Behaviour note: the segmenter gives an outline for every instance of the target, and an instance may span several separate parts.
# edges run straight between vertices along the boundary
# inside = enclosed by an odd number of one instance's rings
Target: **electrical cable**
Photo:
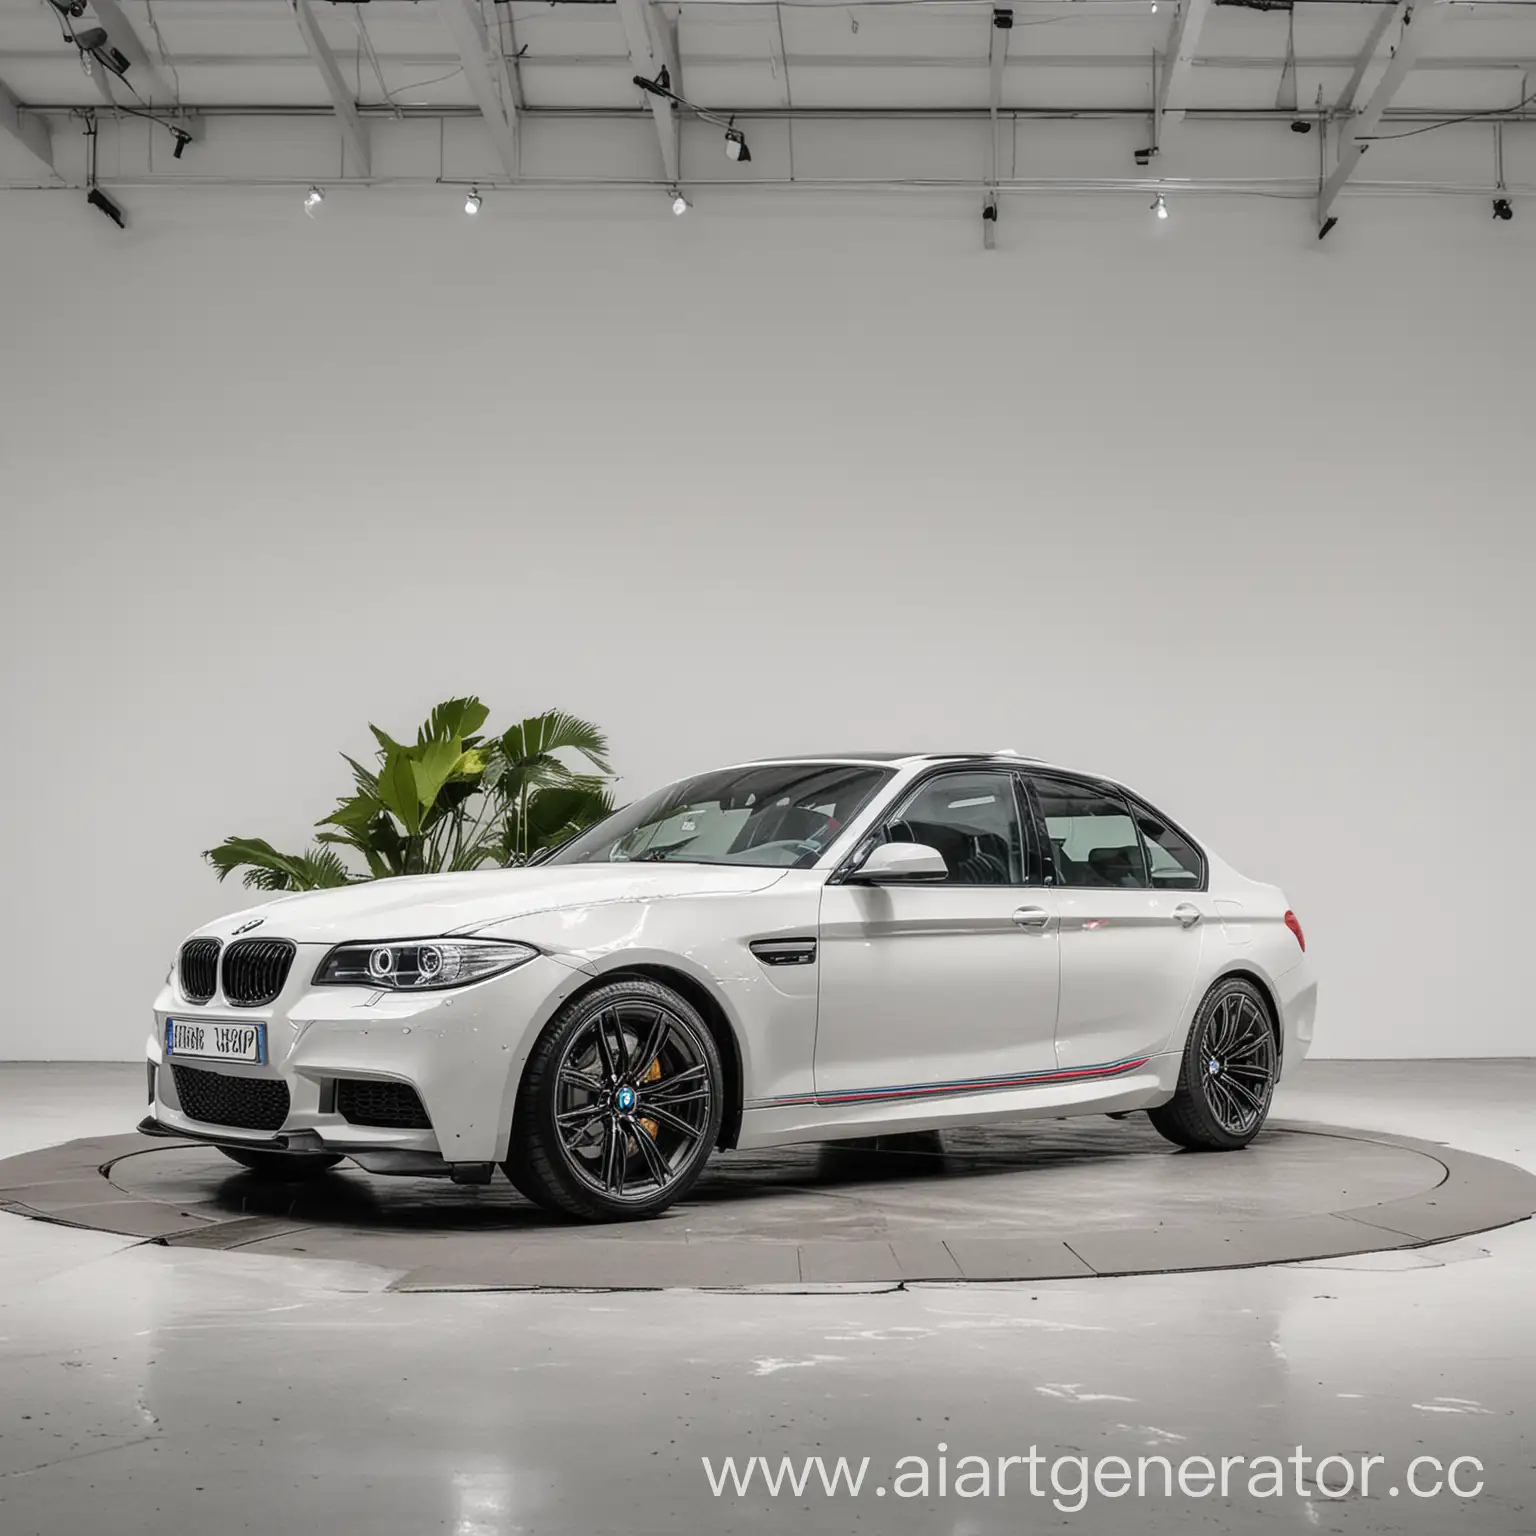
[[[1362,136],[1356,141],[1363,143],[1387,141],[1410,137],[1465,122],[1495,120],[1505,118],[1520,111],[1531,102],[1536,100],[1536,92],[1532,92],[1512,107],[1463,114],[1425,125],[1421,127],[1394,134]]]

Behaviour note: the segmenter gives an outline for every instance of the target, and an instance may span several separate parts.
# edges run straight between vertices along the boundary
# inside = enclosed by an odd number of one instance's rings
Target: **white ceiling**
[[[887,0],[853,4],[809,0],[686,0],[676,8],[684,91],[693,102],[722,111],[806,110],[982,110],[988,105],[992,0]],[[121,0],[121,10],[184,108],[330,110],[324,85],[303,44],[288,0]],[[1168,46],[1177,0],[1091,0],[1014,0],[1015,20],[1002,87],[1002,106],[1010,110],[1147,111],[1153,98],[1153,58]],[[1201,30],[1186,103],[1192,110],[1275,111],[1293,25],[1297,97],[1303,110],[1337,102],[1383,8],[1380,4],[1297,1],[1292,12],[1217,4]],[[473,105],[459,58],[433,0],[379,0],[353,5],[314,0],[315,10],[353,96],[365,108],[463,109]],[[640,100],[617,7],[606,3],[483,2],[485,15],[499,25],[528,109],[634,109]],[[1481,0],[1457,5],[1393,101],[1393,112],[1510,109],[1528,92],[1527,71],[1536,70],[1536,0]],[[86,77],[45,0],[0,0],[0,79],[21,102],[45,108],[102,106],[98,84]],[[1378,72],[1388,56],[1390,33],[1379,49]]]

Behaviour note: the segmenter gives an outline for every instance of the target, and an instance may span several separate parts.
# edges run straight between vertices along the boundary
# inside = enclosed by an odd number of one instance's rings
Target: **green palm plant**
[[[500,810],[493,842],[495,862],[505,865],[526,863],[534,854],[554,846],[613,811],[608,785],[612,776],[606,736],[592,724],[560,711],[549,711],[512,726],[496,741],[492,766],[494,794]],[[565,752],[584,760],[594,772],[575,772],[558,756]]]
[[[370,725],[378,746],[374,768],[346,756],[354,788],[319,825],[316,844],[302,854],[284,854],[260,838],[231,837],[204,855],[222,880],[239,868],[246,886],[267,891],[308,890],[403,875],[523,863],[611,813],[611,772],[606,737],[595,725],[558,710],[528,718],[495,737],[480,734],[490,712],[477,698],[465,697],[439,703],[408,746]],[[339,849],[359,854],[368,873],[354,873]],[[565,759],[573,756],[590,771],[577,771]]]

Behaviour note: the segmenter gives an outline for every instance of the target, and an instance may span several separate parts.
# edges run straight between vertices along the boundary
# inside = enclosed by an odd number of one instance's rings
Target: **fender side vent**
[[[758,939],[750,944],[751,951],[760,962],[768,966],[782,966],[807,965],[815,963],[817,956],[817,941],[813,938]]]

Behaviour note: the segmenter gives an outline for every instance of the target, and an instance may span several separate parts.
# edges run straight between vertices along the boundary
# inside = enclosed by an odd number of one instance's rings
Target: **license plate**
[[[169,1055],[265,1064],[267,1058],[265,1024],[210,1020],[198,1021],[168,1020],[166,1024],[166,1048]]]

